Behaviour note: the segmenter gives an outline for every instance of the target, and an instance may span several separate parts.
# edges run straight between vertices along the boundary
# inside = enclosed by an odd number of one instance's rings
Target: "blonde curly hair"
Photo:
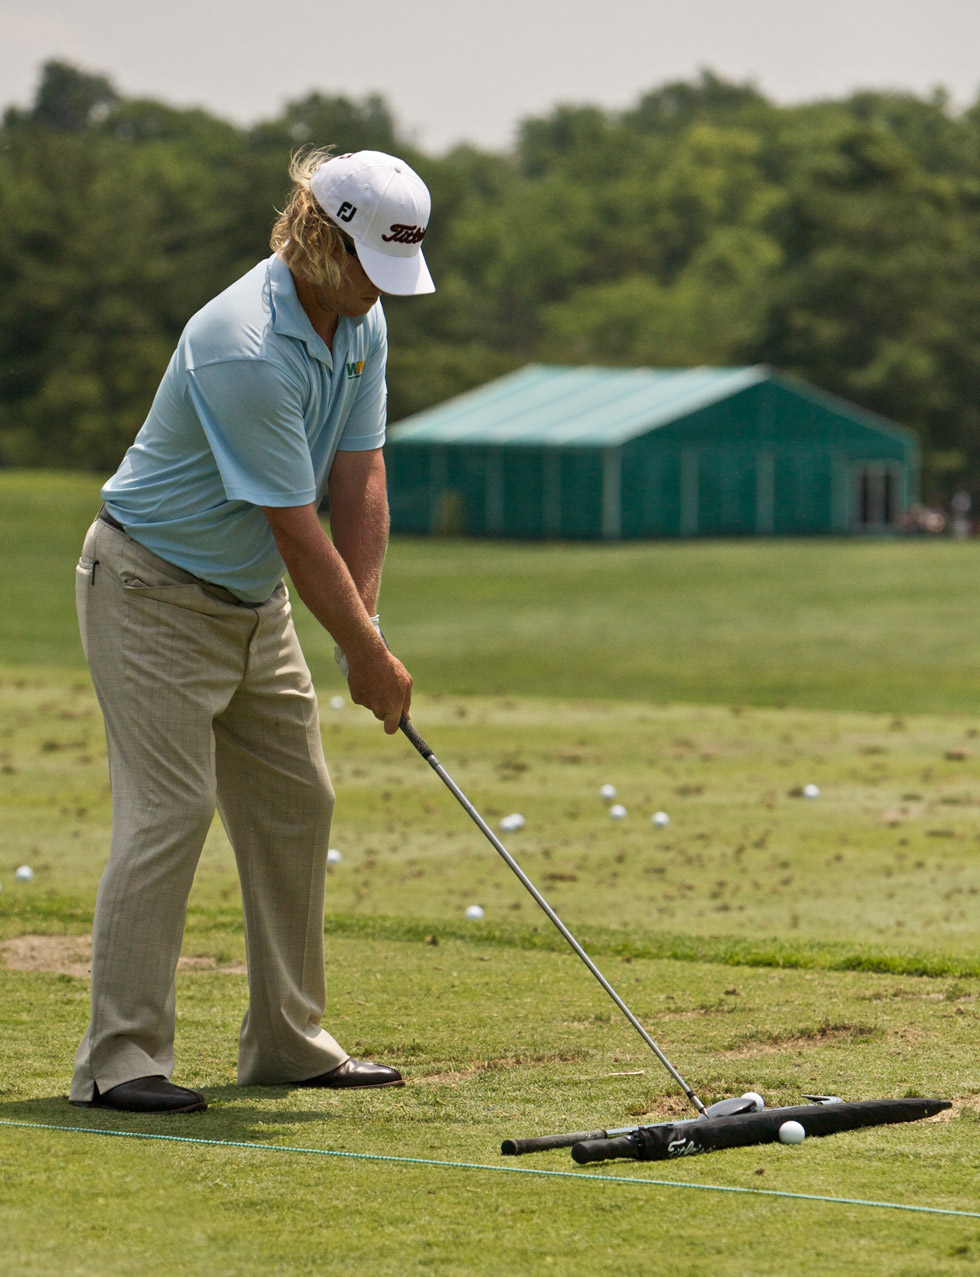
[[[321,165],[332,158],[333,147],[302,149],[291,156],[289,175],[293,184],[286,207],[279,213],[271,233],[270,246],[294,273],[315,285],[336,289],[340,285],[342,277],[341,263],[346,250],[341,232],[329,220],[313,196],[310,183],[313,174]]]

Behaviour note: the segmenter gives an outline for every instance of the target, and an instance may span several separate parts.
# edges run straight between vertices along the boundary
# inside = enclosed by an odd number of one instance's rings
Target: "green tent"
[[[393,531],[531,538],[621,539],[662,537],[879,533],[894,528],[917,497],[919,453],[912,431],[767,367],[667,369],[529,366],[392,426],[386,450]]]

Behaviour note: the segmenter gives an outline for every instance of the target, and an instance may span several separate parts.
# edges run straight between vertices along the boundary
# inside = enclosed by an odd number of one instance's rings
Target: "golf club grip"
[[[632,1138],[629,1134],[610,1138],[589,1139],[575,1144],[571,1150],[571,1156],[576,1163],[581,1165],[618,1158],[636,1158],[636,1149]]]
[[[400,729],[423,758],[427,760],[433,756],[433,752],[419,732],[415,728],[408,717],[403,714],[400,720]]]
[[[521,1139],[505,1139],[501,1145],[501,1154],[506,1155],[517,1155],[559,1148],[570,1147],[584,1141],[600,1140],[605,1138],[606,1133],[603,1129],[594,1131],[554,1135]]]

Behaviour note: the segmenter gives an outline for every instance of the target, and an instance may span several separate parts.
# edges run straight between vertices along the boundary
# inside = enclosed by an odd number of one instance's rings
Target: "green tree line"
[[[940,92],[928,98],[874,91],[802,106],[776,106],[751,86],[729,83],[710,73],[653,89],[625,111],[566,105],[520,124],[512,148],[499,154],[464,145],[438,157],[422,154],[402,133],[383,99],[310,94],[287,104],[278,117],[244,129],[204,112],[120,95],[108,79],[58,61],[45,65],[32,106],[6,109],[0,132],[0,464],[112,469],[141,423],[179,332],[193,311],[264,255],[272,221],[286,194],[288,156],[307,142],[400,153],[424,175],[435,208],[425,251],[439,289],[432,298],[386,302],[391,337],[390,416],[393,421],[527,362],[671,366],[767,362],[916,429],[922,439],[929,485],[939,497],[980,475],[980,103],[958,112]]]

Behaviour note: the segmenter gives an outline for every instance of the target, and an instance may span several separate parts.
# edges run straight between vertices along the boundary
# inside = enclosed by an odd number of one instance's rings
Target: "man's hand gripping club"
[[[335,644],[334,653],[337,664],[347,679],[352,700],[356,703],[371,708],[377,718],[383,718],[386,733],[391,734],[398,729],[402,712],[407,717],[410,709],[412,680],[404,666],[392,656],[380,628],[380,619],[377,614],[369,618],[389,660],[380,672],[372,662],[376,655],[376,644],[371,644],[371,651],[362,676],[356,658],[352,665],[339,644]],[[374,692],[380,688],[384,680],[393,676],[390,698],[403,696],[403,710],[380,714],[364,696],[373,697]],[[391,727],[391,714],[395,714],[394,727]]]

